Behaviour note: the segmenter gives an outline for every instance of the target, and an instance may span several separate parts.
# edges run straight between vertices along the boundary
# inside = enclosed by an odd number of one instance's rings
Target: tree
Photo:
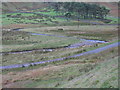
[[[106,7],[95,4],[91,4],[82,2],[57,2],[55,3],[51,3],[54,5],[52,5],[55,11],[60,12],[61,11],[66,13],[65,16],[70,18],[72,16],[70,15],[74,15],[76,18],[80,18],[87,19],[89,18],[94,19],[92,18],[104,19],[106,17],[110,10],[109,11]]]
[[[68,17],[69,19],[71,17],[71,13],[66,13],[65,15],[68,21]]]

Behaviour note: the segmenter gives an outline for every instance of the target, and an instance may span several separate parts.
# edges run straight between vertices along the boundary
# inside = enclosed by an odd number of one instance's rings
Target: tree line
[[[56,12],[67,12],[65,13],[66,17],[68,14],[69,18],[71,15],[76,16],[79,18],[88,19],[89,18],[93,19],[94,18],[101,19],[105,19],[105,18],[109,12],[111,10],[108,9],[104,6],[99,6],[101,5],[87,3],[81,2],[51,2],[49,3]]]

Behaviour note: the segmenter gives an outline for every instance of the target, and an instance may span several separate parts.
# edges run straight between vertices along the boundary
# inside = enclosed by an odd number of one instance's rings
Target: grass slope
[[[67,87],[72,88],[99,88],[97,87],[102,88],[117,88],[118,86],[118,57],[115,57],[117,58],[107,60],[107,61],[102,62],[102,63],[94,68],[94,69],[87,73],[68,82],[66,82],[68,83],[62,86],[58,86],[60,87],[64,87],[63,88]]]
[[[28,70],[28,68],[24,69],[19,69],[7,70],[3,71],[6,72],[3,76],[3,87],[13,87],[26,88],[24,87],[30,88],[34,88],[32,87],[39,88],[54,88],[63,88],[61,87],[68,88],[108,88],[117,88],[118,86],[118,55],[117,57],[118,53],[117,51],[118,49],[119,48],[115,47],[97,54],[89,55],[84,57],[76,58],[66,61],[59,63],[59,62],[52,64],[47,65],[40,67],[42,66],[34,66],[38,68],[32,68]]]

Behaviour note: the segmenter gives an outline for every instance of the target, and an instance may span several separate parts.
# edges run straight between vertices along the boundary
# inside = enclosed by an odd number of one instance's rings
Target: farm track
[[[79,57],[85,55],[91,54],[98,53],[102,51],[107,50],[107,49],[115,47],[120,46],[120,42],[116,42],[118,43],[114,43],[100,48],[93,50],[85,52],[71,56],[60,58],[55,59],[51,60],[44,61],[31,63],[21,64],[17,64],[5,66],[1,66],[0,69],[10,69],[14,68],[27,67],[31,66],[36,65],[47,63],[51,62],[60,61],[67,59]]]

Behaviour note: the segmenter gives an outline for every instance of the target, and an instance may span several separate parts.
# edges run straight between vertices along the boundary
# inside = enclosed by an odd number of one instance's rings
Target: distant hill
[[[95,2],[95,3],[106,7],[110,9],[110,15],[113,16],[118,16],[118,3],[116,2]]]
[[[48,3],[40,2],[35,3],[37,2],[8,2],[6,3],[2,3],[2,6],[3,12],[17,11],[20,10],[30,10],[34,9],[41,8],[49,6],[49,4]],[[110,9],[111,10],[110,13],[111,16],[118,16],[118,3],[116,2],[95,2],[93,3],[98,4],[106,7]]]
[[[35,3],[37,2],[5,2],[3,3],[2,4],[2,8],[3,12],[17,11],[22,10],[30,10],[40,8],[46,7],[48,4],[46,3],[47,4],[40,2]]]

